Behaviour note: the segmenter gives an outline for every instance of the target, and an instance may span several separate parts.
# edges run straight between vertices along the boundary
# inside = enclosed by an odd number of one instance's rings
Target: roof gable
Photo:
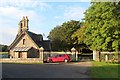
[[[32,36],[29,36],[27,32],[24,32],[19,35],[17,35],[15,39],[11,45],[10,44],[9,50],[13,47],[15,47],[25,35],[27,35],[29,39],[33,42],[35,46],[39,48],[39,47],[34,41],[31,37]]]
[[[22,38],[23,35],[27,35],[30,39],[36,46],[36,47],[40,48],[41,47],[45,48],[43,49],[47,51],[51,50],[50,41],[51,40],[43,40],[43,36],[40,34],[36,34],[32,32],[28,31],[22,33],[21,34],[16,36],[15,40],[13,42],[10,46],[9,49],[11,49],[13,47],[19,42],[20,38]]]
[[[15,43],[16,45],[18,40],[19,42],[20,38],[25,34],[21,33],[20,35],[17,35],[15,39],[9,47],[8,49],[10,50],[11,48],[15,46]]]

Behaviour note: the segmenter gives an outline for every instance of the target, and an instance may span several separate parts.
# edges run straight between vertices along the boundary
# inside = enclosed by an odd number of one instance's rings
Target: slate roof
[[[37,45],[39,48],[42,47],[43,47],[45,51],[50,51],[51,50],[50,41],[51,40],[43,40],[43,36],[40,34],[36,34],[32,32],[28,31],[27,32],[28,34]]]
[[[50,40],[45,40],[42,42],[38,42],[38,46],[41,47],[45,48],[44,49],[44,50],[49,51],[51,50],[51,45]]]
[[[43,41],[43,36],[41,34],[37,34],[29,31],[27,31],[28,35],[36,42],[37,41]]]

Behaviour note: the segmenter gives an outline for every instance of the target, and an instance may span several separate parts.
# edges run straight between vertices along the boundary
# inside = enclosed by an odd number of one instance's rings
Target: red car
[[[70,60],[70,58],[68,54],[60,54],[55,56],[49,57],[48,56],[47,62],[69,62]]]

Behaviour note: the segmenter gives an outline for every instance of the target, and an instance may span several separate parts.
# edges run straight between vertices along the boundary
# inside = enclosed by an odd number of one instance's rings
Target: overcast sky
[[[82,19],[84,15],[83,12],[90,6],[90,2],[88,1],[84,2],[82,1],[78,1],[74,2],[70,0],[65,1],[61,1],[61,0],[59,2],[54,0],[49,0],[45,2],[46,1],[34,0],[0,0],[0,44],[4,44],[9,45],[12,43],[15,38],[15,37],[17,34],[18,28],[18,24],[20,20],[21,20],[23,16],[28,16],[29,20],[29,31],[31,31],[40,34],[45,34],[44,38],[46,39],[46,38],[51,30],[52,29],[56,26],[59,25],[61,25],[63,22],[73,20],[80,20]]]

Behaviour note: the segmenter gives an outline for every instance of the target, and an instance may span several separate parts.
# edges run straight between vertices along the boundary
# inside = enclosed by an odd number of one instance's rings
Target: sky
[[[83,14],[85,11],[90,5],[90,4],[89,0],[87,1],[80,0],[82,1],[74,0],[75,1],[67,0],[66,1],[62,0],[58,1],[54,0],[43,0],[45,1],[37,0],[0,0],[0,44],[10,45],[12,43],[16,36],[18,31],[18,24],[20,20],[21,20],[23,16],[28,16],[29,22],[29,31],[31,31],[35,33],[44,35],[44,39],[47,39],[47,37],[49,33],[52,29],[58,25],[60,25],[64,22],[66,22],[72,20],[77,20],[81,21],[81,20],[84,16],[84,14]]]

